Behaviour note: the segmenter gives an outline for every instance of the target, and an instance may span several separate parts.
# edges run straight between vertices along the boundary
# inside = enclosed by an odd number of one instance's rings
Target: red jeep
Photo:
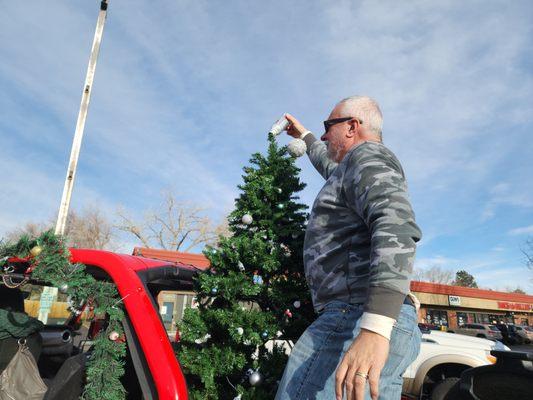
[[[126,317],[123,322],[127,352],[125,367],[126,372],[121,382],[128,393],[127,399],[153,399],[166,400],[187,399],[187,389],[184,377],[158,310],[157,296],[161,290],[192,290],[192,278],[198,272],[193,266],[95,250],[71,249],[72,262],[84,264],[87,272],[98,280],[113,282],[118,291],[123,303]],[[82,389],[83,371],[79,371],[78,376],[72,372],[73,358],[78,359],[91,348],[91,341],[105,324],[105,319],[93,319],[89,326],[84,314],[78,315],[66,311],[66,303],[57,300],[51,305],[47,306],[51,316],[42,330],[38,354],[39,372],[53,395],[44,398],[65,400],[78,397]],[[26,285],[20,288],[30,295],[25,302],[25,312],[36,318],[43,306],[42,287],[47,286],[45,282],[32,281],[31,276]]]

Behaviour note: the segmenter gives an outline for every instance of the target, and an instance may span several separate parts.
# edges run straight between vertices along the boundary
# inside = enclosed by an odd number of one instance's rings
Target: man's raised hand
[[[287,129],[287,134],[295,138],[300,138],[300,137],[303,133],[307,132],[307,129],[295,118],[290,114],[286,113],[285,117],[290,123],[289,127]]]

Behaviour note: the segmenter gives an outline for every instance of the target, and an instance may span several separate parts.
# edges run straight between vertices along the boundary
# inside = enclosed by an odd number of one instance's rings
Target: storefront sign
[[[498,306],[500,309],[513,310],[528,311],[532,311],[533,309],[533,305],[525,303],[518,303],[508,302],[498,301]]]
[[[448,298],[450,307],[451,306],[460,306],[461,304],[461,298],[458,296],[449,295]]]

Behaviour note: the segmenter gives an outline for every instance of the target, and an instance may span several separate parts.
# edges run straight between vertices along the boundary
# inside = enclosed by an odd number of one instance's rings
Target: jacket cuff
[[[373,332],[379,334],[389,340],[390,340],[392,330],[393,326],[396,321],[392,318],[386,316],[370,313],[364,312],[361,318],[360,327]]]
[[[306,144],[307,148],[308,155],[312,144],[317,141],[317,139],[312,132],[308,131],[301,136],[302,141],[303,139]]]
[[[386,316],[396,320],[400,312],[401,308],[407,294],[388,288],[379,286],[370,286],[368,290],[368,299],[364,307],[364,312],[366,312]]]

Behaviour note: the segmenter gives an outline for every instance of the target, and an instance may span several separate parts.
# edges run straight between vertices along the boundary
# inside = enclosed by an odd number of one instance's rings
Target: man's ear
[[[349,129],[347,130],[346,137],[351,138],[352,138],[356,135],[358,126],[357,120],[353,119],[349,121],[348,120]]]

